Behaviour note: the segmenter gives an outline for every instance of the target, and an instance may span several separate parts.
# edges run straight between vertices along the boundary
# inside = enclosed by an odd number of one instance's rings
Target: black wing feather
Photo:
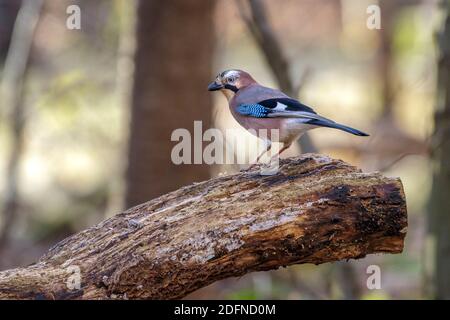
[[[310,107],[305,105],[294,99],[288,98],[274,98],[265,100],[257,103],[267,108],[274,109],[277,105],[278,102],[287,106],[286,109],[288,111],[299,111],[308,112],[316,114],[316,112]]]

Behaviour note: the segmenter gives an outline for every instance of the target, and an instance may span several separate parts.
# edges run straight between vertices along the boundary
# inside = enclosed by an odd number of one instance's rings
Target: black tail
[[[334,122],[316,119],[313,119],[307,122],[311,124],[319,126],[333,128],[341,130],[358,136],[369,136],[369,134],[367,134],[359,130],[343,125]]]

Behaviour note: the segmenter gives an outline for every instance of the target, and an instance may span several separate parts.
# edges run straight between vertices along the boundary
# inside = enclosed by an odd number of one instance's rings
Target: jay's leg
[[[251,169],[255,167],[259,162],[259,161],[264,154],[265,154],[271,149],[272,143],[270,140],[265,140],[265,149],[257,158],[255,162],[251,165],[250,165],[249,169]]]
[[[265,154],[271,149],[272,143],[270,140],[267,140],[265,141],[266,145],[266,149],[257,157],[256,162],[257,163],[258,163],[261,157]]]
[[[291,143],[284,143],[282,148],[278,151],[278,153],[271,158],[270,163],[275,159],[280,157],[281,153],[288,149],[291,145]]]

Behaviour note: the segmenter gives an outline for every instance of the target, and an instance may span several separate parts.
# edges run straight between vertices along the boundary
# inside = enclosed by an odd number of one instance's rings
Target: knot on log
[[[387,178],[378,173],[364,173],[345,162],[320,155],[308,154],[280,161],[279,173],[271,176],[259,176],[259,166],[233,174],[190,185],[132,208],[62,241],[56,245],[33,266],[0,272],[0,298],[101,299],[121,298],[140,299],[161,299],[180,298],[193,291],[220,279],[259,270],[268,270],[299,263],[312,263],[317,264],[345,259],[356,259],[372,253],[398,253],[402,251],[407,225],[406,203],[401,182],[398,178]],[[65,271],[71,266],[79,267],[80,285],[74,289],[67,285],[72,274]]]

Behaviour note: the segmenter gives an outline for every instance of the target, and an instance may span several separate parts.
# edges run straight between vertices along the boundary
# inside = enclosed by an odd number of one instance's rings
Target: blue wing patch
[[[245,104],[237,107],[236,110],[239,114],[258,118],[263,118],[267,117],[268,113],[270,113],[269,109],[259,104]]]

